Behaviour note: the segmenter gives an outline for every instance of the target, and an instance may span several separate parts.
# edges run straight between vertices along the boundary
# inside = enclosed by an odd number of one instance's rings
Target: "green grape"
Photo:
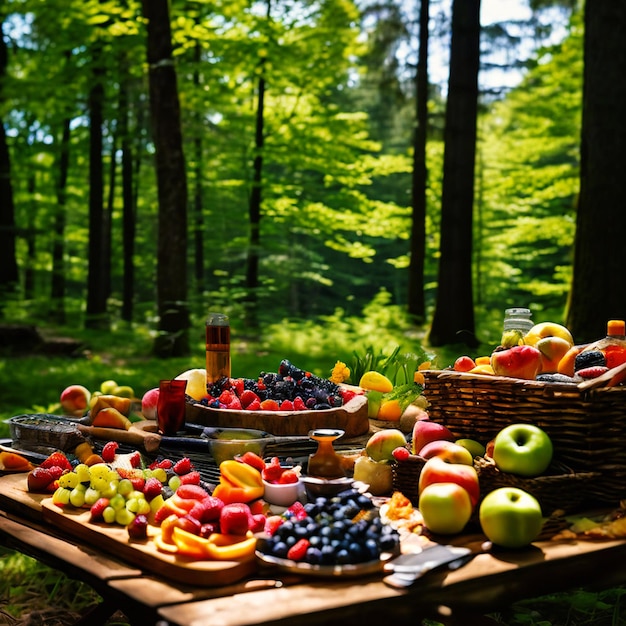
[[[55,505],[60,506],[65,506],[69,504],[70,500],[70,490],[63,487],[58,487],[53,494],[52,500]]]
[[[110,499],[116,495],[117,495],[118,491],[117,492],[118,482],[116,481],[111,481],[105,488],[100,491],[102,496]]]
[[[113,507],[109,506],[107,506],[103,511],[103,519],[105,523],[111,524],[115,523],[116,515],[116,511]]]
[[[128,496],[134,489],[132,482],[128,479],[121,479],[117,487],[117,492],[123,496]]]
[[[78,464],[74,469],[74,473],[76,473],[79,482],[83,483],[84,482],[90,482],[91,478],[91,474],[89,466],[85,464]]]
[[[96,502],[101,496],[101,492],[91,486],[86,489],[85,494],[85,504],[90,506]]]
[[[148,515],[150,514],[152,509],[150,504],[145,498],[141,498],[140,500],[139,498],[139,507],[137,513],[138,514]]]
[[[124,496],[118,493],[111,497],[109,503],[111,507],[118,511],[125,507],[126,502]]]
[[[85,503],[85,489],[81,489],[80,486],[76,486],[76,487],[72,489],[69,496],[69,500],[72,505],[77,508],[81,508]]]
[[[131,512],[137,514],[140,506],[140,500],[136,497],[132,497],[127,500],[126,501],[126,508]]]
[[[174,475],[169,479],[168,484],[168,486],[174,491],[176,491],[180,485],[181,481],[180,476],[176,475]]]
[[[125,507],[116,511],[115,522],[120,525],[125,526],[133,522],[135,518],[135,514],[128,510]]]
[[[94,489],[101,492],[105,491],[109,486],[109,482],[107,477],[105,476],[92,475],[90,486]]]
[[[162,468],[155,468],[152,472],[152,476],[156,478],[162,483],[164,484],[167,480],[167,472]]]
[[[67,472],[59,477],[59,486],[66,488],[71,490],[79,484],[79,479],[78,475],[74,472]]]

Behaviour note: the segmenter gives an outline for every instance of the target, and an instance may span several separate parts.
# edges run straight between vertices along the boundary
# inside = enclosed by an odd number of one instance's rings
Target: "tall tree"
[[[15,210],[11,178],[10,156],[3,119],[0,114],[0,302],[4,303],[6,294],[17,291],[19,277],[16,257],[15,228]],[[0,104],[3,100],[3,84],[7,73],[8,57],[8,48],[4,37],[3,20],[4,16],[0,14]],[[2,308],[0,308],[0,317],[2,314]]]
[[[189,353],[189,317],[187,269],[187,188],[176,71],[172,54],[172,43],[168,0],[142,0],[143,14],[147,21],[147,57],[149,69],[150,108],[155,151],[159,211],[158,216],[157,271],[157,304],[159,319],[158,334],[154,346],[155,355],[163,357],[185,355]]]
[[[430,0],[420,0],[419,32],[419,47],[417,68],[415,81],[416,87],[416,127],[414,137],[412,182],[411,257],[410,256],[408,291],[408,312],[418,322],[423,321],[425,316],[424,274],[427,192],[427,170],[426,157],[428,114],[428,52],[429,30],[429,8]]]
[[[626,211],[624,207],[623,176],[623,162],[626,149],[626,120],[624,116],[626,52],[624,37],[626,30],[626,3],[607,0],[586,1],[584,17],[585,29],[581,148],[580,193],[577,214],[572,286],[567,317],[567,324],[579,342],[587,341],[604,334],[607,320],[613,318],[626,319],[626,293],[619,285],[626,262],[626,247],[623,242],[626,231]]]
[[[480,0],[454,0],[452,10],[452,30],[447,105],[444,138],[445,142],[441,220],[441,244],[436,305],[429,337],[431,345],[437,346],[462,342],[470,346],[476,345],[472,281],[472,258],[474,175],[476,141],[479,61],[480,53]]]

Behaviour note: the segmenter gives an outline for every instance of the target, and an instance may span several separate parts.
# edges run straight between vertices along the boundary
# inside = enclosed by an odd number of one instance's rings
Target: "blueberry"
[[[279,558],[286,558],[289,549],[286,543],[282,542],[279,542],[273,545],[272,552],[273,555]]]

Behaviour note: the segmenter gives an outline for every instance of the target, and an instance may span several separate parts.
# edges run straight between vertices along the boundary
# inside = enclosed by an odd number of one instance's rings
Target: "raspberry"
[[[119,446],[118,442],[112,441],[108,441],[105,445],[102,450],[101,457],[105,463],[111,463],[114,461],[117,450]]]
[[[141,454],[138,452],[140,451],[136,451],[130,456],[129,460],[131,467],[135,468],[139,468],[141,465]]]
[[[402,446],[399,446],[392,451],[392,455],[396,461],[400,462],[408,460],[410,453],[406,447]]]
[[[57,466],[69,471],[73,469],[72,465],[63,452],[57,451],[47,457],[40,465],[40,467],[47,468]]]
[[[277,482],[284,471],[280,464],[280,461],[278,457],[273,457],[268,465],[266,462],[265,468],[262,471],[262,475],[263,479],[270,483]]]
[[[199,472],[194,470],[180,476],[181,481],[181,485],[190,484],[199,485],[201,481],[201,476]]]
[[[296,396],[296,397],[293,402],[294,404],[294,410],[296,411],[300,411],[307,410],[307,407],[304,401],[301,396]]]
[[[174,464],[172,469],[176,474],[181,475],[189,473],[193,469],[193,465],[191,461],[188,457],[184,457],[179,460]]]
[[[283,400],[280,404],[280,409],[278,410],[285,411],[294,411],[294,404],[292,401],[288,400]]]
[[[260,399],[257,394],[250,390],[244,390],[240,396],[240,400],[243,408],[247,408],[250,404],[256,400],[260,403]]]
[[[291,560],[298,561],[303,560],[310,545],[310,541],[306,538],[302,538],[295,543],[289,550],[287,554],[287,558]]]
[[[227,404],[226,402],[225,408],[230,409],[236,410],[240,410],[242,409],[242,405],[240,399],[235,395],[234,394],[232,398]]]
[[[286,512],[288,517],[294,518],[297,520],[301,520],[307,517],[308,515],[307,511],[305,510],[304,505],[299,501],[297,501],[289,507]]]
[[[160,481],[156,478],[150,477],[145,482],[143,490],[144,496],[147,501],[151,501],[155,497],[161,493],[162,485]]]
[[[261,402],[258,398],[254,400],[246,407],[246,410],[251,411],[257,411],[261,410]]]

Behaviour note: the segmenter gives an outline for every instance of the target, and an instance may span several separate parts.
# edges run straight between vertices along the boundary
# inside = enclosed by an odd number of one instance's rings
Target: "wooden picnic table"
[[[104,600],[83,622],[91,625],[102,623],[117,610],[121,610],[133,624],[241,626],[260,624],[293,625],[374,623],[378,618],[386,623],[414,625],[426,617],[450,624],[479,624],[482,616],[509,606],[516,600],[582,587],[604,588],[626,583],[626,540],[541,540],[522,550],[480,552],[484,538],[481,534],[459,536],[454,543],[471,547],[478,555],[457,570],[445,569],[429,572],[409,588],[401,589],[390,586],[383,581],[384,574],[376,573],[361,577],[315,578],[262,566],[240,580],[225,585],[205,586],[178,582],[146,568],[94,543],[68,534],[43,519],[40,504],[43,497],[25,493],[15,475],[0,477],[0,541],[7,547],[17,550],[90,585]]]

